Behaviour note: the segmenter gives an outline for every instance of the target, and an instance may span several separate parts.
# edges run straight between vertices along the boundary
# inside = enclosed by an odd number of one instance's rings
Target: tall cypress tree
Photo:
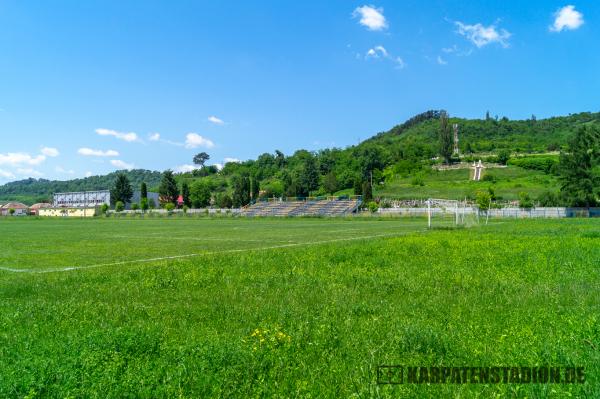
[[[190,190],[188,183],[185,180],[182,184],[181,193],[184,205],[191,207]]]
[[[179,192],[178,189],[177,184],[172,171],[167,169],[163,174],[159,188],[160,201],[164,204],[171,203],[177,206],[177,200]]]
[[[577,206],[590,207],[598,204],[600,196],[600,129],[594,125],[589,126],[585,126],[577,130],[574,136],[569,143],[568,152],[561,153],[560,164],[560,171],[561,191],[564,198],[568,205],[573,206]]]
[[[119,173],[116,177],[113,187],[110,191],[111,197],[111,203],[115,204],[118,202],[122,202],[124,205],[130,202],[133,195],[133,191],[129,180],[127,176],[123,173]]]
[[[145,182],[143,182],[141,183],[140,192],[140,199],[147,199],[147,186]]]
[[[440,154],[444,159],[444,161],[449,165],[453,150],[453,136],[450,128],[448,115],[446,111],[442,111],[440,114],[440,128],[438,137],[439,139],[440,150]]]

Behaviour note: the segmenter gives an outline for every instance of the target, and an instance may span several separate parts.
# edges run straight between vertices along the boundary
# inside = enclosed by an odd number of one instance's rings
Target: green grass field
[[[49,220],[8,218],[0,220],[0,366],[0,397],[338,397],[590,397],[600,397],[600,224],[592,220],[502,221],[467,229],[426,231],[424,219],[274,219],[254,220],[223,218]],[[377,385],[376,366],[384,364],[400,364],[410,366],[582,366],[586,373],[586,384],[431,384]]]

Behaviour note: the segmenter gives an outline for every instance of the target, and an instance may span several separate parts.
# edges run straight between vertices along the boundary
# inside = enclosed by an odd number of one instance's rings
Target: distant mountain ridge
[[[110,189],[118,173],[124,173],[129,179],[134,189],[139,189],[142,182],[146,182],[149,187],[157,186],[160,182],[161,172],[139,169],[125,170],[112,172],[106,175],[93,176],[63,181],[31,178],[12,182],[0,186],[0,201],[16,200],[29,204],[36,202],[47,201],[51,199],[53,193],[58,192],[84,191]]]

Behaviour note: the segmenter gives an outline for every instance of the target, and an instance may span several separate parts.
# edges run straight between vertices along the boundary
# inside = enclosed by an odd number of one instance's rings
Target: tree
[[[561,205],[560,199],[557,193],[550,191],[545,191],[540,194],[537,198],[537,203],[542,207],[556,207]]]
[[[105,203],[101,205],[100,210],[101,214],[102,214],[106,215],[109,209],[109,206]]]
[[[232,206],[232,201],[231,197],[227,194],[226,193],[222,193],[217,196],[216,202],[218,207],[221,208],[231,208]]]
[[[491,197],[489,193],[481,191],[476,193],[476,202],[479,209],[479,211],[485,211],[486,215],[486,224],[488,223],[489,215],[489,210],[491,206]]]
[[[116,177],[113,187],[110,191],[111,201],[116,204],[117,202],[121,202],[124,204],[130,202],[133,195],[133,191],[129,180],[127,176],[123,173],[119,173]]]
[[[311,191],[317,189],[319,184],[319,175],[318,170],[314,156],[312,154],[308,153],[303,159],[299,169],[297,172],[297,177],[298,191],[297,195],[303,197],[308,197]]]
[[[333,194],[333,193],[337,191],[338,187],[338,182],[336,176],[334,172],[329,172],[325,177],[323,183],[323,187],[327,193]]]
[[[181,193],[184,205],[188,207],[192,205],[190,198],[190,189],[188,184],[185,180],[182,184]]]
[[[121,201],[117,201],[115,205],[115,211],[118,212],[122,212],[125,208],[125,206],[123,202]]]
[[[9,211],[9,213],[11,216],[15,214],[15,210],[14,208],[10,208]]]
[[[133,203],[132,205],[131,203],[131,209],[134,210],[134,211],[139,209],[140,207],[141,206],[137,203]]]
[[[591,207],[597,205],[600,194],[600,129],[594,125],[588,125],[577,130],[574,136],[569,142],[568,151],[561,153],[560,160],[560,172],[561,192],[568,206],[576,206]]]
[[[504,149],[499,152],[497,157],[498,163],[502,165],[506,165],[508,162],[510,158],[511,154],[509,150],[505,149]]]
[[[362,184],[362,199],[365,203],[372,200],[373,197],[372,192],[372,188],[370,182],[366,181],[365,180]]]
[[[203,168],[206,161],[210,159],[210,157],[206,152],[202,152],[197,154],[193,157],[193,163],[200,166],[200,168]]]
[[[446,111],[442,111],[440,117],[440,126],[438,138],[439,140],[439,152],[441,156],[444,160],[446,164],[449,164],[452,156],[453,150],[453,135],[450,128],[449,122],[448,115]]]
[[[467,142],[465,146],[465,153],[472,154],[474,152],[470,143],[471,142]]]
[[[275,152],[275,165],[280,169],[281,169],[285,166],[286,162],[285,156],[281,151],[277,150]]]
[[[520,208],[529,209],[533,207],[533,202],[531,198],[527,192],[520,192],[519,195],[519,206]]]
[[[211,193],[211,188],[209,184],[203,180],[199,180],[194,182],[191,188],[190,197],[191,203],[194,208],[205,208],[210,205]]]
[[[143,182],[141,183],[140,192],[140,199],[147,199],[147,186],[145,182]]]
[[[353,191],[354,195],[363,195],[362,182],[359,177],[355,177],[353,181]]]
[[[490,121],[491,119],[489,111],[490,110],[486,111],[485,119],[486,121]]]
[[[176,205],[178,197],[178,190],[177,183],[171,170],[167,170],[163,172],[161,181],[159,186],[159,190],[160,200],[162,204],[166,204],[171,203],[174,205]]]
[[[149,206],[148,198],[142,198],[140,202],[140,209],[144,212],[146,212],[148,210]]]
[[[241,175],[237,174],[232,177],[231,182],[233,189],[232,202],[234,207],[241,207],[249,204],[250,200],[250,183],[249,179],[247,175]]]
[[[251,201],[256,202],[258,199],[260,191],[260,185],[259,180],[255,177],[250,176],[249,180],[250,186],[250,197]]]

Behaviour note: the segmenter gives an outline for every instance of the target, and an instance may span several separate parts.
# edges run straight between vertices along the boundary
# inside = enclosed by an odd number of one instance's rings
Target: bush
[[[184,205],[182,209],[184,214],[187,214],[189,209],[187,205]]]
[[[493,174],[487,173],[480,179],[483,181],[490,182],[494,183],[497,182],[497,177]]]
[[[134,211],[139,209],[140,208],[139,204],[135,203],[134,202],[131,206],[131,209],[134,210]]]
[[[508,161],[510,160],[511,154],[509,150],[504,149],[499,152],[497,158],[497,162],[502,165],[507,165]]]
[[[528,157],[514,158],[509,160],[508,163],[510,165],[518,166],[525,169],[535,170],[539,170],[547,173],[551,173],[555,171],[558,164],[558,157],[552,157],[534,156],[532,157]]]
[[[9,211],[9,213],[11,216],[15,214],[15,210],[14,208],[10,208]]]
[[[559,196],[558,193],[553,192],[549,191],[547,191],[540,194],[537,199],[539,206],[544,207],[552,207],[561,206],[561,201]]]
[[[216,199],[217,206],[220,208],[231,208],[232,206],[232,201],[231,197],[227,194],[225,193],[221,193],[223,194],[218,195]]]
[[[379,208],[378,204],[376,202],[372,201],[370,201],[367,206],[368,210],[372,213],[376,213]]]
[[[165,204],[164,209],[170,214],[174,211],[175,207],[176,206],[172,203],[170,202]]]
[[[485,211],[489,210],[491,206],[491,197],[489,193],[490,192],[483,192],[481,191],[476,193],[476,202],[479,209]]]
[[[411,184],[414,186],[424,186],[425,184],[423,176],[420,174],[416,174],[411,180]]]
[[[123,202],[121,201],[117,201],[115,205],[115,211],[118,212],[122,212],[125,208],[125,206]]]
[[[106,204],[102,204],[100,208],[101,215],[102,214],[107,214],[108,210],[109,210],[109,206]]]
[[[528,193],[524,192],[520,192],[519,195],[519,207],[527,209],[529,209],[533,207],[533,202],[531,198]]]
[[[140,207],[143,212],[147,211],[149,207],[148,199],[146,198],[142,198],[140,203]]]

